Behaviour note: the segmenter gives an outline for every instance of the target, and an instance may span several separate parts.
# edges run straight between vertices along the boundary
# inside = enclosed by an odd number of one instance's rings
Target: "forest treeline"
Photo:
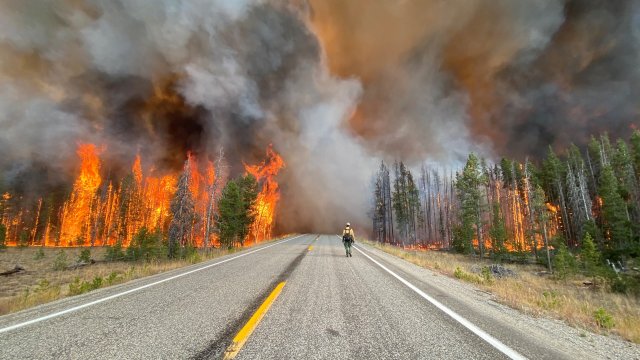
[[[270,229],[261,229],[271,224],[256,224],[261,208],[256,204],[260,191],[260,185],[255,177],[249,173],[232,179],[226,179],[223,154],[221,150],[214,168],[211,167],[210,181],[203,180],[193,156],[187,158],[175,184],[171,186],[171,190],[165,190],[169,185],[159,182],[160,186],[152,187],[155,183],[142,178],[141,172],[135,168],[114,186],[109,182],[93,189],[78,180],[68,195],[62,196],[55,193],[28,206],[21,206],[22,199],[5,194],[0,204],[0,250],[12,244],[20,247],[35,246],[95,246],[110,245],[108,256],[111,260],[168,257],[185,257],[197,247],[208,248],[215,245],[225,248],[243,245],[248,238],[252,227],[260,229],[263,233],[270,234]],[[79,205],[72,208],[69,217],[77,223],[73,236],[66,243],[62,240],[64,220],[62,216],[70,203]],[[85,176],[82,172],[78,178],[82,180]],[[15,240],[9,242],[9,235]],[[164,201],[165,194],[170,194]]]
[[[615,273],[624,272],[628,260],[637,258],[640,254],[640,132],[635,130],[629,140],[617,139],[613,144],[607,134],[592,138],[583,150],[572,144],[558,154],[550,147],[545,158],[540,161],[526,160],[522,162],[504,158],[498,163],[490,163],[474,154],[470,154],[463,168],[455,172],[422,166],[416,175],[401,161],[390,166],[382,162],[374,178],[372,218],[374,239],[379,242],[414,248],[442,249],[500,260],[532,259],[549,267],[550,271],[562,274],[576,270],[586,259],[595,265],[589,265],[591,276],[594,272]]]

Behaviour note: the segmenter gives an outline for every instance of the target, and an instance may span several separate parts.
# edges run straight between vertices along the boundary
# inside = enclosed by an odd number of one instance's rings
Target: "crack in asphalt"
[[[265,290],[254,299],[238,319],[229,324],[222,333],[216,339],[212,340],[206,348],[192,357],[193,360],[220,359],[223,357],[225,351],[232,342],[234,336],[244,325],[251,317],[268,296],[279,283],[287,280],[291,274],[298,266],[309,251],[308,246],[312,244],[321,236],[317,235],[310,243],[305,245],[304,250],[291,262],[287,266],[277,277],[277,278],[268,285]]]

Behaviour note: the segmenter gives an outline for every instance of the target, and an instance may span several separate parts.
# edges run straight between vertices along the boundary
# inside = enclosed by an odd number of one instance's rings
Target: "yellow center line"
[[[233,339],[232,343],[225,352],[224,359],[227,360],[234,359],[237,355],[249,337],[253,332],[272,304],[279,295],[286,282],[280,282],[252,316],[236,335]]]
[[[308,249],[308,251],[311,251],[313,248],[313,246],[309,246]]]

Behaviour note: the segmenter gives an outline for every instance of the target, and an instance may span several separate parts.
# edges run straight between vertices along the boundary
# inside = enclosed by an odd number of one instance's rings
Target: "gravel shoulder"
[[[606,336],[571,327],[562,321],[530,316],[497,302],[494,296],[472,285],[418,266],[365,244],[357,245],[376,259],[380,260],[393,271],[404,277],[415,285],[490,334],[522,354],[530,358],[609,359],[640,359],[640,345],[631,343],[615,336]]]

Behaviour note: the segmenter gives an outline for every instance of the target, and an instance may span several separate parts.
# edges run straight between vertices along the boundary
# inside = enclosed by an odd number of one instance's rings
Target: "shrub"
[[[79,277],[76,277],[73,282],[69,284],[69,294],[70,296],[77,295],[82,293],[82,285],[83,283],[81,282]]]
[[[36,252],[34,256],[34,260],[40,260],[44,258],[45,256],[44,250],[41,248],[39,248]]]
[[[118,274],[114,271],[115,272],[111,272],[107,278],[105,280],[107,284],[107,285],[111,285],[115,283],[118,278]]]
[[[63,249],[58,252],[58,253],[54,262],[54,270],[61,271],[61,270],[65,270],[68,265],[67,262],[67,258],[66,254]]]
[[[50,284],[48,280],[47,279],[43,279],[38,282],[38,286],[35,290],[35,292],[43,292],[49,289]]]
[[[483,279],[476,275],[468,273],[463,270],[459,267],[456,267],[454,274],[455,277],[464,281],[479,284],[483,282]]]
[[[6,226],[2,224],[0,224],[0,250],[2,250],[6,249]]]
[[[126,257],[122,249],[122,245],[121,241],[116,241],[115,245],[107,247],[105,254],[105,260],[110,261],[117,261],[122,260]]]
[[[102,277],[94,277],[94,278],[92,282],[92,290],[94,289],[98,289],[98,288],[102,287],[103,279]]]
[[[166,256],[167,254],[166,248],[162,242],[162,235],[159,231],[152,233],[147,230],[149,229],[142,227],[134,237],[130,245],[126,250],[125,259],[130,261],[141,260],[147,261]]]
[[[200,255],[198,254],[197,250],[194,246],[188,245],[184,247],[183,246],[181,253],[181,258],[190,261],[191,263],[195,263],[201,261]]]
[[[612,279],[610,283],[611,291],[615,293],[621,293],[640,297],[640,278],[624,274],[615,274],[611,277]]]
[[[538,304],[541,308],[549,310],[554,309],[560,306],[561,304],[561,300],[558,296],[558,293],[554,290],[548,290],[550,291],[545,291],[542,293],[542,297],[539,301],[538,299]]]
[[[613,319],[612,315],[607,312],[603,307],[599,307],[594,313],[594,318],[598,326],[605,329],[610,329],[614,327],[615,325],[614,319]]]
[[[619,293],[626,294],[628,290],[628,284],[622,277],[618,276],[616,277],[615,277],[611,283],[611,291],[615,293]]]
[[[102,287],[103,279],[104,278],[95,276],[92,282],[81,281],[79,277],[76,277],[73,282],[69,286],[69,296],[79,295]]]
[[[488,266],[484,266],[481,271],[481,274],[484,282],[490,284],[493,282],[493,275],[491,271]]]
[[[80,253],[78,258],[78,262],[87,263],[91,262],[91,253],[90,249],[82,249]]]
[[[21,233],[20,231],[18,246],[20,248],[24,248],[28,247],[29,243],[28,239],[29,237],[27,232],[26,231],[22,231]]]
[[[591,275],[595,275],[600,273],[601,267],[601,255],[597,249],[592,239],[591,235],[587,232],[583,240],[582,246],[582,250],[580,256],[580,260],[582,268],[586,274]]]
[[[564,243],[565,242],[560,242],[557,252],[553,259],[555,274],[557,278],[562,279],[566,278],[566,276],[575,272],[575,260],[573,256],[569,251]]]

